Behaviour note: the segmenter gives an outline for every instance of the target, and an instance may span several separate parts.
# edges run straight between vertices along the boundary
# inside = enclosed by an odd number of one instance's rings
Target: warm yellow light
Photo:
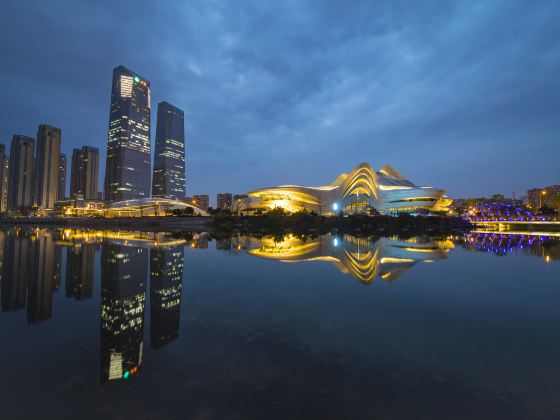
[[[545,258],[547,263],[550,262],[550,256],[548,255],[547,254],[546,258]]]

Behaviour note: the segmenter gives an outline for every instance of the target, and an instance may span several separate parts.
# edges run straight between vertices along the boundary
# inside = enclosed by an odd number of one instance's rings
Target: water
[[[216,240],[204,234],[178,236],[132,232],[23,229],[0,231],[1,293],[0,397],[2,418],[96,418],[293,419],[297,418],[456,419],[560,419],[560,310],[560,246],[554,238],[479,233],[449,238],[364,238],[325,236],[318,238],[231,238]]]

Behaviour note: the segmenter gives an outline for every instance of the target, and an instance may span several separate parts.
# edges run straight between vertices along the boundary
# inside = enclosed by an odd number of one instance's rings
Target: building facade
[[[61,139],[61,129],[48,125],[44,124],[39,126],[37,136],[37,143],[34,176],[35,183],[34,194],[34,204],[41,209],[54,209],[55,203],[58,199],[59,173],[59,166]]]
[[[552,208],[556,207],[556,203],[560,196],[560,185],[552,185],[547,187],[541,188],[534,188],[527,191],[527,197],[529,206],[533,209],[537,210],[542,207],[548,207]]]
[[[6,153],[4,144],[0,144],[0,213],[4,213],[7,209],[8,187],[9,167],[9,158]]]
[[[104,186],[105,201],[117,201],[140,198],[150,197],[151,159],[150,132],[150,83],[146,79],[124,67],[120,66],[113,70],[106,164]]]
[[[192,201],[190,204],[194,205],[196,207],[200,208],[201,210],[208,211],[209,205],[209,195],[203,194],[199,195],[195,195],[192,197]]]
[[[152,197],[180,200],[185,200],[185,147],[184,124],[184,111],[167,102],[158,103],[156,134],[154,156],[154,166],[152,182]]]
[[[70,197],[82,196],[85,200],[96,200],[98,196],[99,151],[96,147],[84,146],[80,149],[74,149],[72,154],[71,169]]]
[[[66,190],[67,168],[67,159],[66,154],[60,152],[59,158],[58,187],[58,194],[57,201],[65,200],[66,196]]]
[[[231,210],[232,208],[232,194],[228,193],[220,193],[218,194],[217,195],[217,207],[215,208],[222,210]]]
[[[445,196],[444,190],[420,186],[414,184],[388,165],[378,171],[374,172],[369,164],[362,163],[349,173],[343,173],[333,181],[330,185],[313,187],[290,185],[255,190],[248,193],[248,197],[238,211],[248,214],[266,211],[277,208],[281,208],[288,212],[295,212],[303,210],[310,211],[325,215],[368,213],[374,210],[381,213],[386,214],[447,211],[452,201]]]
[[[30,209],[33,205],[33,168],[35,140],[33,138],[21,135],[14,135],[11,143],[9,168],[8,191],[8,210],[20,211]]]

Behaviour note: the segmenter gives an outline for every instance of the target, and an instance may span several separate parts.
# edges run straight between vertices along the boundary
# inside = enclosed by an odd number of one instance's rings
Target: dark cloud
[[[22,1],[4,6],[0,19],[0,73],[4,84],[1,97],[0,138],[6,144],[14,132],[33,135],[39,123],[47,122],[62,127],[65,152],[85,143],[105,149],[112,68],[122,63],[151,80],[153,102],[167,100],[186,110],[188,194],[224,191],[241,192],[261,186],[282,183],[322,184],[364,160],[378,167],[389,162],[417,182],[445,187],[452,196],[520,192],[532,186],[558,183],[558,164],[560,117],[560,3],[553,0],[538,2],[513,1],[337,2],[228,2],[224,1],[82,2],[69,1]]]

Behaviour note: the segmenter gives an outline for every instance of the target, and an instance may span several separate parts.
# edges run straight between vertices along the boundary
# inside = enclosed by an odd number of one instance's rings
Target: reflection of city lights
[[[548,255],[547,254],[546,258],[545,258],[547,263],[550,262],[550,256]]]
[[[130,374],[129,371],[125,371],[124,375],[123,373],[123,378],[126,379],[128,378]]]
[[[338,243],[338,238],[334,238],[333,241],[333,246],[337,247],[339,242]]]

